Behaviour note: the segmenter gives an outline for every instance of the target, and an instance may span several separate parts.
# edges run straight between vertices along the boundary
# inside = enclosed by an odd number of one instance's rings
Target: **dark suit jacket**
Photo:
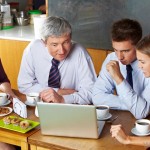
[[[10,82],[6,74],[2,65],[1,58],[0,61],[0,84],[4,82]]]
[[[45,5],[45,0],[33,0],[33,7],[35,10],[40,9],[38,8],[42,5]]]

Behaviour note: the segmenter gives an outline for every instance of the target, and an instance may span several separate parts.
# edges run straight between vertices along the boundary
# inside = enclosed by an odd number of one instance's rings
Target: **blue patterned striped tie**
[[[131,66],[132,65],[126,65],[127,75],[126,79],[132,88],[133,88],[133,84],[132,75],[132,70],[133,70]]]
[[[60,62],[57,60],[53,58],[52,61],[52,66],[50,70],[48,82],[48,86],[54,88],[60,88],[60,76],[58,68],[58,66]]]

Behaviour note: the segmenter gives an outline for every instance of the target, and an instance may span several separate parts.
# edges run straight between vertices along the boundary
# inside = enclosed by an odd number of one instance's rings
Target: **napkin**
[[[13,109],[15,113],[24,118],[27,118],[27,110],[26,105],[17,98],[13,98]]]

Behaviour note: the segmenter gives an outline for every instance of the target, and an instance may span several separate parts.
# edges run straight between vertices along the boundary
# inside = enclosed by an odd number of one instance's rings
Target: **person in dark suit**
[[[12,91],[10,82],[6,74],[2,65],[1,58],[0,61],[0,91],[5,93],[9,94],[11,98],[16,97],[16,96],[13,91]],[[0,143],[0,150],[17,150],[17,147],[13,146],[13,145],[1,142]]]
[[[10,95],[11,98],[16,97],[16,96],[13,91],[12,91],[10,82],[6,74],[2,65],[1,59],[0,61],[0,91],[4,92]]]
[[[41,10],[44,14],[46,11],[46,9],[45,0],[28,0],[27,3],[26,11],[27,10]]]

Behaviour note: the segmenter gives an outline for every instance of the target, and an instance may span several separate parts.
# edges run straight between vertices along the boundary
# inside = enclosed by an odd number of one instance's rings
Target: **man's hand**
[[[49,89],[47,89],[41,92],[40,91],[40,96],[43,101],[51,103],[64,103],[64,101],[63,97],[56,92],[51,88]]]
[[[46,11],[46,5],[41,5],[39,8],[39,10],[45,13]]]
[[[72,89],[60,89],[56,92],[60,95],[67,95],[75,93],[73,92],[78,92],[76,90]]]
[[[33,10],[33,6],[31,5],[27,5],[25,9],[26,11]]]
[[[113,60],[109,62],[106,66],[107,71],[110,73],[111,77],[115,80],[117,84],[120,84],[124,79],[120,71],[119,65],[118,61]]]

